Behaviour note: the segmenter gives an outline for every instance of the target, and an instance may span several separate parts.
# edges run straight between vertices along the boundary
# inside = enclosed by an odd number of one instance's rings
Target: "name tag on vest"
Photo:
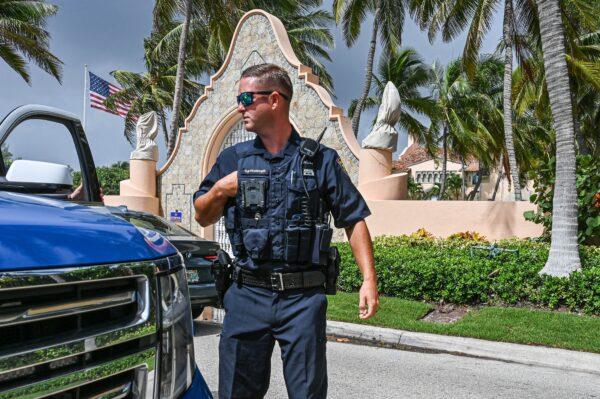
[[[303,175],[306,176],[314,176],[314,170],[310,169],[303,169]]]
[[[268,170],[264,169],[244,169],[242,170],[243,174],[262,175],[267,175],[269,174]]]

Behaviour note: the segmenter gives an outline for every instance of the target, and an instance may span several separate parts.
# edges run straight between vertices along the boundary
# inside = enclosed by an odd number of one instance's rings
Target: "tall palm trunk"
[[[467,200],[474,201],[480,188],[482,182],[483,176],[483,169],[480,167],[477,173],[477,181],[474,186],[473,190],[471,191],[467,197]]]
[[[360,117],[366,100],[369,94],[372,80],[372,73],[374,58],[379,27],[379,21],[381,9],[381,1],[378,0],[376,4],[376,8],[374,16],[373,26],[369,51],[367,60],[365,82],[363,88],[363,94],[358,100],[352,121],[352,128],[355,136],[358,137],[360,121]]]
[[[444,126],[442,141],[443,156],[441,176],[440,183],[439,200],[442,200],[446,189],[447,165],[448,153],[447,142],[448,130],[447,126]]]
[[[168,144],[168,156],[170,156],[174,149],[178,131],[178,117],[180,109],[183,87],[183,82],[185,73],[184,69],[184,65],[186,54],[186,44],[191,16],[192,0],[185,0],[184,21],[180,38],[177,68],[176,77],[174,98],[173,102],[171,123]]]
[[[513,20],[514,22],[512,0],[505,0],[505,7],[503,28],[503,32],[505,47],[505,60],[504,69],[503,92],[504,133],[505,146],[507,150],[514,191],[514,197],[515,201],[521,201],[522,199],[519,175],[519,169],[516,160],[513,138],[512,111],[512,83],[513,45],[512,40]]]
[[[166,118],[164,109],[161,109],[158,113],[162,128],[166,147],[169,148],[169,132],[167,129]]]
[[[567,276],[572,272],[581,268],[577,239],[578,227],[577,218],[578,214],[577,203],[575,144],[571,95],[564,95],[571,92],[565,55],[564,33],[559,5],[559,0],[537,0],[545,72],[547,77],[546,81],[556,137],[556,174],[553,201],[553,215],[551,235],[551,246],[548,260],[540,273],[556,276]]]
[[[461,200],[465,201],[466,197],[466,163],[463,156],[462,158],[461,156]]]
[[[491,199],[491,201],[495,201],[496,197],[499,187],[501,181],[503,177],[503,173],[504,163],[503,154],[500,155],[498,174],[495,185],[493,193]]]

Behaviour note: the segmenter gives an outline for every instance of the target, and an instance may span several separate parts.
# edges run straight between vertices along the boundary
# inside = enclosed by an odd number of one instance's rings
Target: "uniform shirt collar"
[[[296,130],[292,125],[292,131],[287,143],[283,150],[275,154],[272,154],[267,151],[262,141],[258,135],[255,137],[252,150],[249,152],[252,154],[257,154],[261,155],[266,159],[281,159],[286,156],[292,156],[295,152],[300,144],[301,138]]]

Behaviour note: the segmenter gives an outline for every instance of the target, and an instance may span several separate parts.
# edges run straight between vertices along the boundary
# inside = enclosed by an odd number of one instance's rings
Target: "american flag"
[[[132,104],[119,101],[115,102],[116,108],[116,112],[107,108],[104,104],[105,99],[109,96],[121,90],[118,86],[112,84],[97,76],[91,72],[89,72],[89,90],[91,107],[105,111],[125,118]]]

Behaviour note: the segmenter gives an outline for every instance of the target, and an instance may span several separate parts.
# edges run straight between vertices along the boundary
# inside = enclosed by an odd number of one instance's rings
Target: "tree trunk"
[[[167,128],[165,112],[162,108],[158,113],[160,120],[165,142],[165,146],[168,151],[169,147],[169,132]]]
[[[461,184],[461,199],[463,202],[466,198],[466,164],[464,159],[465,158],[461,156],[461,177],[462,175]]]
[[[577,218],[578,214],[577,203],[575,143],[571,95],[564,95],[571,92],[565,55],[564,33],[559,5],[559,0],[537,0],[540,26],[544,65],[547,78],[547,85],[554,127],[556,134],[556,173],[553,203],[551,239],[551,246],[548,260],[540,273],[564,277],[581,267],[577,241],[578,225]]]
[[[377,1],[373,24],[370,46],[367,60],[365,82],[363,88],[363,92],[357,103],[352,121],[352,127],[355,137],[358,137],[359,131],[361,113],[364,107],[364,104],[369,94],[372,80],[372,72],[375,52],[377,39],[378,30],[381,7],[381,1]]]
[[[471,191],[467,197],[467,200],[472,201],[474,201],[481,184],[483,176],[483,171],[481,167],[480,167],[477,173],[478,180],[474,186],[473,190]]]
[[[505,6],[503,32],[505,47],[505,60],[504,69],[503,92],[504,133],[504,138],[509,162],[513,185],[515,201],[521,201],[522,199],[518,165],[516,159],[513,137],[512,112],[512,75],[513,53],[512,33],[513,23],[513,11],[512,0],[505,0]]]
[[[503,171],[504,163],[503,156],[501,153],[499,164],[498,176],[495,185],[492,197],[491,196],[491,201],[495,201],[496,197],[499,187],[501,181],[503,177]]]
[[[184,65],[186,54],[186,44],[191,16],[192,0],[185,0],[185,17],[180,38],[177,67],[174,98],[171,119],[171,124],[168,143],[168,152],[167,156],[170,156],[174,149],[178,132],[178,115],[180,110],[183,87],[185,71],[185,66]]]
[[[448,156],[447,152],[447,126],[444,126],[443,134],[442,139],[443,157],[442,166],[439,196],[438,200],[442,200],[445,192],[446,186],[447,164],[447,160]]]

